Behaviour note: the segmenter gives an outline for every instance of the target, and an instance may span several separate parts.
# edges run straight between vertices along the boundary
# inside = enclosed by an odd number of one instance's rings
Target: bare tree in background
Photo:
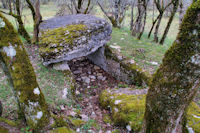
[[[33,41],[34,43],[39,41],[38,36],[39,30],[39,26],[42,21],[42,17],[40,13],[40,0],[33,1],[33,2],[30,0],[26,0],[22,1],[18,0],[14,1],[15,0],[8,0],[9,6],[9,12],[4,12],[6,11],[0,10],[0,12],[1,12],[5,14],[9,15],[13,17],[17,20],[18,28],[18,33],[24,37],[27,41],[29,43],[31,43],[31,38],[27,31],[26,31],[23,20],[22,19],[22,11],[23,9],[26,5],[26,3],[31,11],[33,19],[34,25],[34,34]]]
[[[33,43],[37,43],[39,40],[38,33],[39,35],[39,26],[42,21],[42,17],[40,11],[40,0],[36,0],[35,3],[33,3],[29,0],[26,0],[27,3],[29,8],[30,8],[30,11],[31,9],[34,25],[34,34]]]
[[[57,13],[58,16],[62,16],[66,14],[90,14],[93,8],[96,3],[96,0],[57,0],[56,2],[58,5],[60,9],[59,10]]]
[[[159,14],[155,20],[153,21],[152,26],[148,35],[148,38],[150,38],[150,37],[155,25],[156,25],[154,33],[154,41],[157,42],[158,42],[158,33],[161,21],[163,17],[164,13],[169,6],[171,5],[173,0],[169,1],[167,5],[166,6],[163,0],[154,0],[154,2],[159,13]]]
[[[9,12],[4,12],[6,11],[0,10],[0,12],[1,12],[5,14],[9,15],[13,17],[17,20],[18,24],[18,33],[26,39],[28,43],[31,43],[31,39],[29,35],[24,26],[24,24],[22,20],[22,11],[21,9],[22,5],[20,0],[12,1],[14,0],[8,0],[9,6]]]
[[[179,0],[177,0],[173,1],[173,2],[172,6],[173,4],[173,8],[171,14],[171,15],[168,22],[162,37],[159,43],[162,45],[164,44],[165,38],[166,38],[168,33],[173,20],[178,8],[179,4]]]
[[[1,0],[2,6],[4,9],[8,9],[9,7],[8,0]]]
[[[124,20],[125,16],[125,14],[130,4],[129,0],[110,0],[107,2],[101,1],[102,2],[98,1],[98,4],[106,17],[109,19],[113,26],[114,27],[120,28],[123,20]],[[102,3],[104,2],[104,4]]]
[[[149,0],[138,0],[137,3],[137,7],[138,11],[137,15],[138,13],[135,23],[133,25],[132,30],[132,34],[133,36],[137,36],[138,39],[141,39],[142,34],[143,34],[146,23],[147,11],[147,7]],[[133,20],[132,17],[131,20]]]

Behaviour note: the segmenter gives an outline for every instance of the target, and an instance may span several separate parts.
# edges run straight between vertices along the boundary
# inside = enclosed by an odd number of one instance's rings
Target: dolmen
[[[95,64],[103,69],[114,77],[118,80],[126,82],[128,84],[136,84],[141,86],[145,86],[149,84],[150,79],[149,75],[145,73],[142,69],[140,69],[136,63],[130,59],[122,56],[113,49],[107,45],[106,45],[111,38],[112,28],[110,24],[106,20],[94,16],[88,15],[78,14],[80,15],[70,15],[57,17],[44,21],[40,26],[40,54],[43,59],[43,65],[47,66],[52,65],[54,69],[59,70],[70,70],[68,63],[71,60],[76,59],[82,57],[86,57]]]
[[[43,59],[43,65],[47,66],[51,64],[53,65],[55,69],[62,70],[69,69],[67,62],[74,59],[81,57],[86,57],[90,60],[95,64],[102,68],[102,69],[107,70],[106,65],[106,60],[104,56],[104,51],[106,43],[111,39],[112,28],[110,24],[105,20],[91,15],[86,15],[81,14],[77,15],[69,15],[58,17],[53,18],[45,21],[40,25],[40,42],[41,42],[39,50],[41,55]]]

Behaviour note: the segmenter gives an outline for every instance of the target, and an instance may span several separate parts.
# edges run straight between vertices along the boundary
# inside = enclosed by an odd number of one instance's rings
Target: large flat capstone
[[[103,19],[94,16],[88,15],[84,15],[80,14],[78,15],[70,15],[52,18],[43,22],[40,27],[40,55],[42,56],[44,65],[47,66],[47,65],[70,60],[81,57],[86,56],[92,61],[104,69],[106,69],[106,63],[103,56],[96,57],[99,55],[104,55],[104,50],[101,50],[111,38],[112,28],[108,22]]]

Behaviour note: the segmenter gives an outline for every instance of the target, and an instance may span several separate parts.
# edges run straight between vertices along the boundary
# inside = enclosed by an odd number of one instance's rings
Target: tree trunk
[[[49,113],[47,105],[45,101],[44,96],[40,89],[36,80],[36,76],[25,49],[20,39],[17,34],[14,30],[13,26],[9,23],[7,19],[0,14],[0,20],[2,25],[0,25],[0,58],[4,65],[6,69],[5,72],[7,74],[11,81],[15,94],[15,96],[18,102],[20,115],[25,119],[25,121],[30,128],[37,132],[39,130],[48,125],[50,117],[50,113]]]
[[[2,6],[4,9],[8,9],[8,5],[6,1],[7,0],[1,0],[2,4]]]
[[[19,25],[18,32],[21,36],[25,38],[25,40],[29,43],[31,43],[31,39],[29,35],[24,26],[24,24],[22,20],[21,16],[17,16],[17,18],[16,18]]]
[[[42,17],[40,13],[40,0],[36,0],[35,7],[35,13],[34,28],[34,37],[33,42],[35,43],[39,42],[39,36],[38,38],[39,30],[39,26],[42,21]]]
[[[149,32],[148,37],[149,39],[150,37],[156,23],[158,20],[160,16],[159,14],[156,19],[153,21],[152,26]]]
[[[185,13],[184,12],[183,4],[183,0],[180,0],[180,4],[179,8],[180,6],[179,15],[179,24],[181,24]]]
[[[163,35],[161,39],[160,44],[163,45],[166,37],[168,33],[173,20],[178,8],[179,2],[179,0],[176,0],[174,4],[173,11],[172,10],[171,15],[169,19],[168,23],[166,27]]]
[[[200,19],[200,0],[196,1],[198,2],[193,3],[187,12],[180,27],[180,30],[176,40],[171,47],[167,52],[164,57],[162,64],[154,75],[147,95],[146,102],[146,108],[145,115],[142,132],[145,133],[180,133],[184,132],[186,122],[185,121],[185,113],[190,103],[194,97],[196,92],[200,85],[200,42],[199,38],[200,34],[200,25],[199,27]]]
[[[132,1],[131,4],[131,17],[130,26],[130,30],[132,30],[134,21],[134,9],[135,1]]]
[[[139,36],[140,33],[142,28],[142,22],[145,11],[143,10],[145,10],[143,6],[142,5],[142,1],[138,1],[138,7],[137,5],[138,9],[138,15],[133,28],[132,31],[132,35],[135,36]]]
[[[158,21],[155,29],[154,36],[154,40],[157,44],[158,40],[158,33],[161,22],[163,15],[163,13],[161,13],[158,19]]]
[[[119,11],[120,4],[120,0],[115,0],[114,4],[115,2],[114,9],[115,10],[114,13],[115,21],[116,27],[120,28],[120,21],[119,23],[120,19],[119,13],[120,9]]]
[[[16,0],[16,9],[17,15],[12,15],[16,17],[14,18],[16,18],[19,25],[18,33],[24,37],[27,41],[29,43],[31,43],[31,39],[29,35],[24,26],[24,24],[22,20],[20,8],[20,1],[18,0]]]
[[[1,101],[0,102],[0,118],[2,116],[3,108]]]
[[[147,11],[147,7],[148,6],[144,7],[144,17],[143,22],[142,29],[138,37],[139,41],[140,40],[144,32],[145,27],[146,23]]]

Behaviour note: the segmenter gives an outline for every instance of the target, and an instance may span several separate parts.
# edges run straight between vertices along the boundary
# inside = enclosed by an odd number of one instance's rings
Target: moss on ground
[[[0,126],[0,133],[9,133],[9,130],[5,128]]]
[[[64,127],[61,127],[57,128],[50,132],[53,133],[76,133],[74,131],[68,128]]]
[[[0,117],[0,122],[3,122],[11,126],[16,127],[20,124],[17,122],[12,121],[4,118]]]
[[[112,93],[108,90],[104,90],[100,96],[100,104],[103,108],[112,110],[111,111],[111,118],[113,121],[115,125],[126,127],[128,125],[130,125],[132,130],[132,131],[136,132],[140,130],[142,128],[142,124],[144,116],[145,110],[145,105],[146,95],[130,95],[122,94]],[[199,133],[200,129],[200,118],[196,118],[199,117],[200,117],[200,108],[193,102],[192,102],[189,107],[187,115],[188,122],[187,122],[189,127],[191,127],[195,132]]]

